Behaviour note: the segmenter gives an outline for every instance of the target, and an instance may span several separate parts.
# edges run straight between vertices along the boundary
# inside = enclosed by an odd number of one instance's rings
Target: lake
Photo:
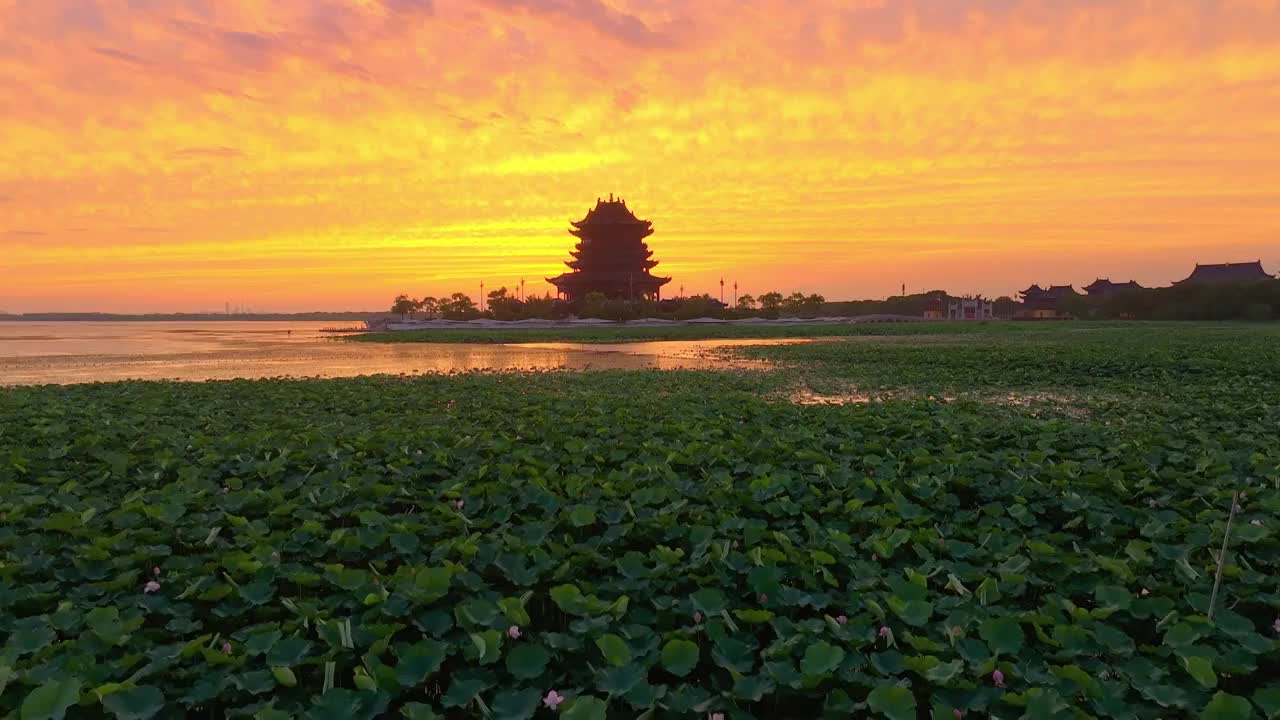
[[[356,323],[203,321],[199,322],[28,322],[0,321],[0,385],[62,384],[133,379],[213,380],[243,378],[301,377],[345,377],[357,375],[439,373],[475,370],[622,369],[675,369],[763,367],[764,363],[728,358],[719,349],[734,346],[796,341],[758,340],[671,341],[609,344],[554,343],[488,344],[351,343],[321,331],[325,327],[356,327]]]

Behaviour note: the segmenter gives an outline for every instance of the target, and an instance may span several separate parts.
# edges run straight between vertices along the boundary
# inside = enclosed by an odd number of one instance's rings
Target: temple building
[[[569,232],[580,240],[570,254],[573,258],[565,263],[571,271],[546,280],[557,287],[558,295],[572,301],[578,300],[595,291],[612,298],[660,300],[660,288],[672,278],[654,276],[650,272],[658,263],[644,240],[653,233],[652,222],[637,218],[620,197],[616,201],[611,194],[607,202],[598,198],[596,206],[580,221],[572,222]]]
[[[1233,282],[1250,282],[1273,279],[1263,268],[1260,260],[1249,263],[1231,263],[1202,265],[1197,263],[1191,275],[1180,281],[1175,281],[1174,285],[1186,283]]]
[[[1080,296],[1071,285],[1042,288],[1036,283],[1028,288],[1018,293],[1025,307],[1015,316],[1021,319],[1069,319],[1074,317],[1061,307],[1061,300]]]
[[[1117,291],[1126,290],[1138,290],[1145,289],[1141,285],[1132,280],[1122,283],[1116,283],[1109,280],[1099,278],[1089,285],[1082,287],[1091,297],[1101,297]]]
[[[994,303],[982,297],[974,298],[952,298],[948,299],[947,320],[994,320]]]

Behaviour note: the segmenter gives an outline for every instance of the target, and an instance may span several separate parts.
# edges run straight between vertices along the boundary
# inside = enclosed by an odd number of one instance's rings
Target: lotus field
[[[777,362],[771,371],[492,374],[315,381],[109,384],[0,390],[0,717],[27,718],[692,718],[1280,718],[1280,330],[1274,326],[1060,325],[932,334],[911,330],[738,351]]]

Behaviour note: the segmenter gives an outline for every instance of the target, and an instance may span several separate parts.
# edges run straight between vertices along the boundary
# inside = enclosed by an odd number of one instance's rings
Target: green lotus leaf
[[[595,523],[596,517],[596,511],[594,507],[580,505],[573,508],[569,514],[570,524],[576,528],[586,527]]]
[[[1213,664],[1209,658],[1197,656],[1183,656],[1182,661],[1185,669],[1203,688],[1214,688],[1218,683]]]
[[[16,623],[8,640],[7,647],[20,656],[35,653],[50,645],[57,638],[47,617],[38,617],[25,619]]]
[[[844,650],[825,641],[819,641],[808,646],[801,661],[800,669],[803,674],[810,677],[829,674],[838,667],[845,656]]]
[[[898,686],[879,686],[872,690],[867,699],[868,706],[872,711],[885,716],[893,720],[914,720],[916,716],[916,699],[909,689]]]
[[[285,666],[289,667],[297,665],[306,658],[312,645],[302,637],[291,637],[276,642],[266,656],[266,662],[272,666]]]
[[[534,716],[539,704],[540,697],[537,689],[517,689],[500,692],[493,698],[492,707],[494,720],[526,720]]]
[[[1025,636],[1020,624],[1016,621],[1008,618],[997,618],[985,622],[980,626],[979,635],[997,655],[1015,656],[1022,649]]]
[[[1201,720],[1247,720],[1253,716],[1253,710],[1247,699],[1220,691],[1215,693],[1209,702],[1198,715]]]
[[[291,688],[297,686],[297,678],[292,669],[287,667],[276,666],[271,668],[271,672],[276,682],[283,687]]]
[[[1264,716],[1269,720],[1274,720],[1280,717],[1280,686],[1274,686],[1261,689],[1254,693],[1252,699],[1254,704],[1263,711]]]
[[[698,645],[690,641],[681,639],[674,639],[669,641],[663,646],[661,654],[661,663],[667,671],[679,677],[686,677],[699,662],[700,652]]]
[[[617,666],[625,665],[630,662],[632,655],[629,647],[623,639],[613,634],[606,634],[596,639],[595,643],[607,661],[611,664]]]
[[[165,699],[161,691],[155,687],[142,685],[111,694],[102,699],[102,706],[118,720],[146,720],[158,714],[165,707]]]
[[[550,660],[550,654],[543,645],[532,643],[518,643],[508,653],[506,659],[506,668],[516,678],[528,680],[541,676]]]
[[[29,693],[22,703],[19,716],[23,720],[60,720],[65,717],[66,710],[78,702],[81,685],[79,679],[69,678],[68,679],[50,682],[40,686]]]
[[[412,702],[404,705],[400,711],[401,715],[407,720],[440,720],[440,717],[431,706],[422,703]]]
[[[933,612],[933,607],[931,603],[919,600],[910,600],[904,601],[896,595],[888,599],[887,603],[892,611],[905,622],[916,627],[924,626],[929,620]]]
[[[643,668],[636,664],[629,664],[621,666],[605,668],[597,672],[596,687],[612,696],[624,695],[632,690],[645,680],[647,673]]]
[[[314,698],[304,716],[308,720],[373,720],[382,716],[390,702],[390,696],[385,693],[375,691],[335,688]]]
[[[606,720],[607,714],[607,706],[606,702],[597,698],[588,696],[578,696],[567,701],[560,715],[561,720]]]

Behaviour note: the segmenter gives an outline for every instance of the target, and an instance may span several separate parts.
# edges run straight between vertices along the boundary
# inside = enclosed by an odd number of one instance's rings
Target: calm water
[[[352,344],[320,332],[321,328],[345,326],[335,322],[217,322],[0,322],[0,385],[59,384],[132,379],[167,379],[194,380],[281,377],[341,377],[371,374],[405,374],[478,370],[605,369],[762,367],[760,363],[726,358],[719,348],[748,344],[765,344],[778,341],[744,340],[677,341],[614,344],[540,343],[521,345],[471,344]]]

